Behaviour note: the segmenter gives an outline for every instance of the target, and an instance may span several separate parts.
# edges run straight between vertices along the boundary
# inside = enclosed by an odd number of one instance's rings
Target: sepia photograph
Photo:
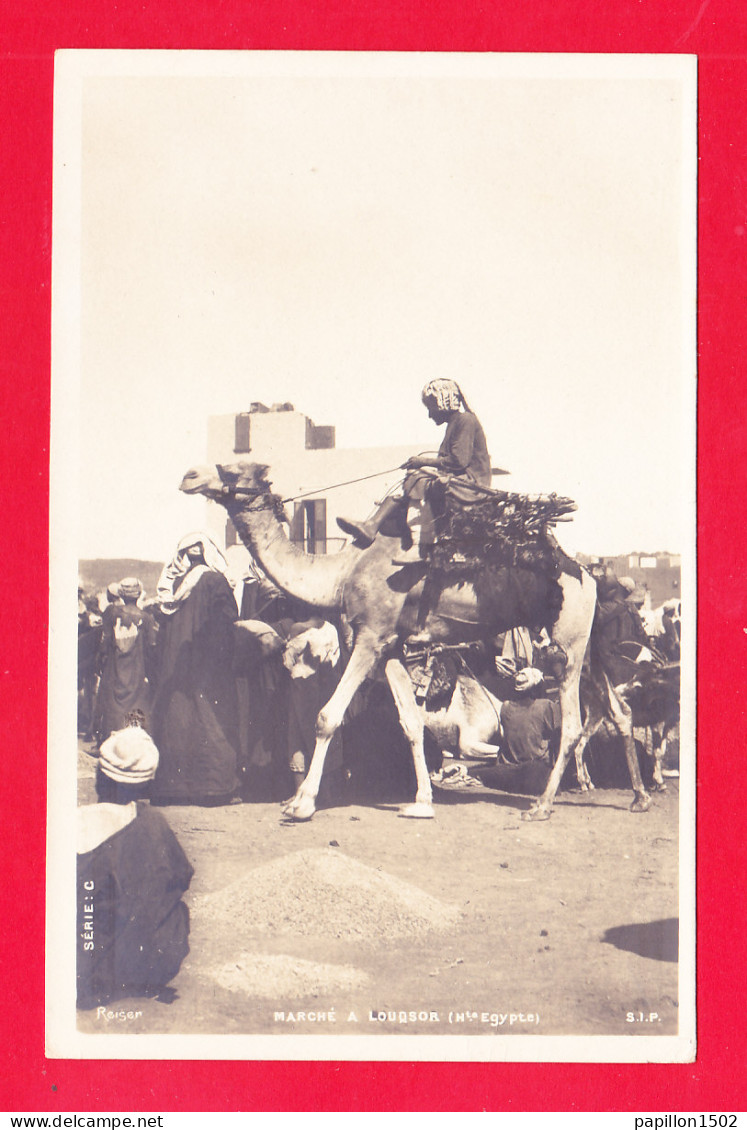
[[[55,53],[52,300],[46,1045],[49,1058],[691,1063],[695,1046],[696,281],[697,65],[693,55],[66,50]]]

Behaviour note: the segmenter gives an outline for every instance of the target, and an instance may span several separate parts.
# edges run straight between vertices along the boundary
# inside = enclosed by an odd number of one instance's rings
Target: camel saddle
[[[556,579],[562,571],[580,572],[578,565],[562,551],[551,531],[556,522],[568,521],[577,507],[571,499],[553,494],[529,495],[481,488],[473,502],[463,502],[444,492],[442,512],[436,520],[437,536],[428,553],[428,562],[431,570],[450,580],[474,580],[487,566],[527,569]]]

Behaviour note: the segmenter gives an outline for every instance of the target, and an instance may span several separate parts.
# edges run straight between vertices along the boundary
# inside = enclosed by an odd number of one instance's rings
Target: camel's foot
[[[595,789],[593,782],[589,779],[587,780],[580,780],[578,783],[578,787],[581,792],[586,792],[591,791]]]
[[[526,811],[521,814],[522,821],[540,821],[549,819],[552,813],[552,809],[550,804],[544,804],[539,801],[537,801]]]
[[[651,807],[652,799],[648,794],[644,793],[642,794],[638,794],[630,806],[630,812],[639,813],[647,811]]]
[[[400,810],[399,815],[406,818],[425,819],[433,819],[435,816],[433,805],[429,803],[420,802],[416,802],[406,806]]]
[[[297,794],[282,807],[283,815],[297,821],[309,821],[316,812],[315,799],[305,794]]]
[[[652,785],[652,791],[661,793],[667,791],[667,787],[666,782],[662,781],[660,782],[654,781]]]

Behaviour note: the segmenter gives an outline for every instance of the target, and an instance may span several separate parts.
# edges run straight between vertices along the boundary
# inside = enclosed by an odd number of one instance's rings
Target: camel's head
[[[201,494],[214,500],[225,500],[229,497],[248,498],[269,494],[271,485],[266,476],[268,465],[256,463],[239,462],[232,464],[221,464],[192,467],[185,475],[178,489],[188,494]]]

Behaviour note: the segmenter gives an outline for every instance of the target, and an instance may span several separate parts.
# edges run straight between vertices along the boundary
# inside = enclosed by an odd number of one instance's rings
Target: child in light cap
[[[137,787],[146,785],[154,778],[159,760],[158,750],[152,738],[143,727],[145,718],[142,711],[136,709],[126,716],[126,727],[112,733],[103,743],[100,750],[97,780],[98,799],[103,800],[102,791],[111,795],[111,787],[101,780],[102,776],[119,786],[123,786],[140,794],[145,791]]]

